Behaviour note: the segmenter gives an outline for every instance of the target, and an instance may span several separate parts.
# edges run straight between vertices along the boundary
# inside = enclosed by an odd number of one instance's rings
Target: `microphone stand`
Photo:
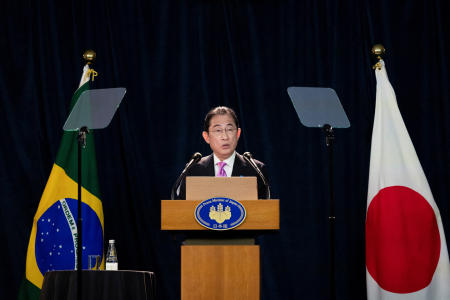
[[[247,152],[243,154],[244,159],[251,165],[263,182],[266,188],[266,199],[270,199],[271,195],[270,194],[270,187],[266,179],[254,161],[252,156],[250,152]]]
[[[171,200],[175,200],[175,192],[178,187],[183,179],[184,179],[186,172],[187,171],[183,171],[178,178],[172,187],[171,192]]]
[[[329,160],[329,193],[330,199],[329,224],[329,235],[330,257],[330,274],[329,278],[330,292],[330,299],[333,300],[336,298],[335,283],[335,224],[334,199],[334,188],[333,165],[333,147],[334,135],[333,128],[330,124],[326,124],[322,127],[325,133],[325,138],[326,144]]]
[[[172,187],[171,192],[171,200],[175,200],[175,192],[179,185],[186,175],[186,172],[196,163],[202,158],[202,155],[200,153],[196,152],[192,157],[190,161],[186,164],[186,166]]]

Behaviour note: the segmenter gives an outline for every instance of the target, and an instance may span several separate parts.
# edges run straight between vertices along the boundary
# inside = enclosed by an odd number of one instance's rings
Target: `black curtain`
[[[338,299],[365,299],[364,230],[371,135],[375,102],[375,79],[372,66],[375,62],[369,51],[374,43],[383,43],[387,50],[386,65],[402,114],[441,213],[447,237],[450,231],[449,203],[450,125],[450,61],[450,26],[448,1],[431,0],[425,1],[350,1],[185,0],[1,1],[0,12],[0,153],[2,160],[0,171],[0,236],[2,244],[0,292],[5,300],[15,298],[25,270],[26,251],[33,218],[57,152],[71,96],[78,85],[83,64],[81,54],[90,47],[97,52],[95,88],[122,86],[128,88],[125,99],[109,127],[96,133],[97,156],[105,219],[105,239],[116,238],[120,268],[155,271],[157,279],[157,293],[160,299],[179,299],[179,245],[169,233],[160,231],[160,200],[170,198],[170,188],[193,152],[209,154],[210,150],[201,138],[203,116],[215,105],[226,105],[236,109],[243,132],[238,148],[239,152],[251,151],[255,157],[268,165],[273,196],[281,199],[281,231],[258,237],[261,248],[262,278],[262,299],[328,299],[329,253],[328,230],[328,162],[323,133],[300,124],[286,91],[289,86],[331,87],[335,89],[351,122],[350,129],[336,130],[334,161],[336,216],[336,282]]]

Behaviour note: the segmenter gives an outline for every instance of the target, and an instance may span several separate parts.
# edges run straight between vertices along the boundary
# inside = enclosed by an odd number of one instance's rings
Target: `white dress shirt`
[[[227,175],[227,177],[231,177],[233,169],[233,167],[236,155],[236,152],[232,152],[234,153],[228,158],[222,161],[227,164],[224,167],[224,169]],[[214,160],[214,164],[215,176],[217,176],[219,172],[220,168],[218,165],[219,161],[220,163],[221,161],[215,154],[213,154]]]

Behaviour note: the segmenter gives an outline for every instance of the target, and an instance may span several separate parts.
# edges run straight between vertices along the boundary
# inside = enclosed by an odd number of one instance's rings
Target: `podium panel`
[[[217,245],[191,246],[183,245],[181,248],[181,299],[184,300],[218,299],[249,300],[260,298],[260,256],[259,245]]]
[[[208,230],[199,224],[196,220],[194,216],[196,206],[203,201],[197,200],[161,200],[161,230]],[[270,200],[243,200],[239,202],[245,207],[247,213],[247,217],[241,225],[232,230],[279,230],[279,199],[272,199]]]
[[[240,178],[200,177],[186,177],[186,184],[187,200],[161,200],[161,230],[185,231],[190,234],[194,232],[203,239],[189,239],[189,243],[181,246],[181,300],[201,299],[210,300],[222,299],[245,300],[260,299],[260,249],[258,245],[243,244],[242,240],[252,239],[252,234],[260,231],[275,230],[280,229],[279,204],[279,199],[257,200],[257,181],[255,177]],[[239,202],[245,208],[246,217],[240,225],[228,231],[219,232],[205,228],[196,221],[195,210],[200,203],[214,197],[228,197]],[[223,235],[226,233],[234,233],[231,235]],[[236,235],[242,238],[236,239]]]
[[[186,200],[190,200],[207,199],[215,197],[225,197],[240,201],[241,200],[254,199],[258,199],[257,185],[257,181],[256,177],[219,177],[197,176],[186,177]]]

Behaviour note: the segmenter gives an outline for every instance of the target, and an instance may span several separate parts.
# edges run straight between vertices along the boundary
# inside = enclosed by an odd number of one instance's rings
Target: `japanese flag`
[[[372,137],[366,219],[366,275],[368,300],[450,300],[450,267],[446,242],[440,214],[399,110],[394,91],[388,79],[383,60],[380,69],[376,69],[375,73],[377,81],[376,106]]]

